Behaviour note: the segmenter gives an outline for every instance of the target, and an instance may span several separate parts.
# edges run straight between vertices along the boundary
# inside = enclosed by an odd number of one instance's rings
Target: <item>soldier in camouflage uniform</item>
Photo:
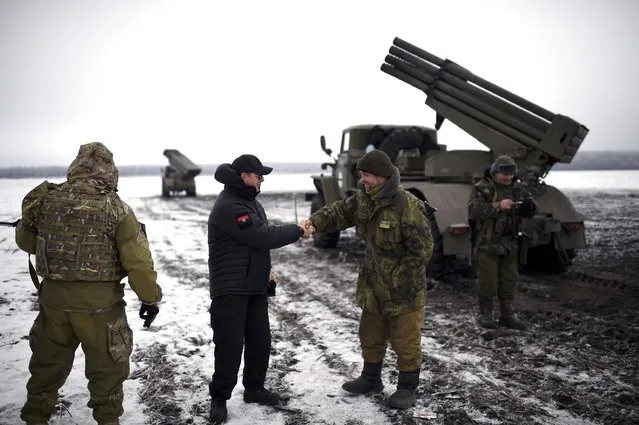
[[[468,206],[468,215],[473,231],[473,258],[476,269],[479,311],[477,321],[480,326],[493,329],[498,328],[492,316],[493,300],[496,294],[500,302],[500,310],[499,325],[521,330],[526,329],[526,325],[515,316],[513,309],[518,273],[519,234],[522,224],[520,219],[532,217],[536,212],[538,207],[524,183],[515,178],[518,170],[515,161],[506,155],[497,157],[484,178],[473,187]]]
[[[361,174],[359,189],[354,195],[326,206],[311,215],[307,223],[319,232],[336,231],[355,226],[357,235],[366,242],[365,257],[360,267],[357,283],[356,302],[362,309],[359,331],[364,366],[360,377],[343,384],[342,388],[349,392],[359,394],[382,391],[383,387],[381,376],[382,364],[389,341],[396,354],[399,373],[397,390],[387,400],[391,407],[404,409],[413,405],[422,362],[421,333],[424,319],[426,267],[432,254],[433,242],[423,202],[399,186],[399,171],[382,150],[372,150],[357,162],[357,166]]]
[[[123,381],[129,376],[129,357],[133,349],[132,332],[126,317],[122,279],[128,276],[129,283],[142,302],[140,313],[147,327],[158,312],[157,304],[162,298],[161,288],[156,284],[156,274],[143,225],[139,223],[130,207],[117,196],[118,171],[114,164],[111,152],[100,142],[81,145],[77,156],[68,169],[67,181],[61,184],[44,182],[28,193],[22,204],[22,218],[16,229],[16,242],[21,249],[36,256],[36,272],[45,279],[40,283],[33,270],[32,278],[37,287],[40,311],[29,333],[29,341],[32,352],[29,368],[31,376],[27,384],[27,400],[19,416],[30,425],[43,425],[55,413],[58,393],[71,370],[76,349],[81,344],[86,357],[85,373],[89,381],[90,400],[88,404],[98,425],[117,425],[123,412]]]

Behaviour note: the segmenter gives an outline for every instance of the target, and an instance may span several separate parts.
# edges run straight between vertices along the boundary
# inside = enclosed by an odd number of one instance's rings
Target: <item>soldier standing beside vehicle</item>
[[[221,164],[215,172],[215,179],[224,184],[224,188],[216,200],[209,217],[208,228],[210,293],[212,301],[210,309],[215,349],[215,369],[209,388],[211,397],[210,420],[214,423],[224,422],[227,418],[226,401],[230,398],[236,383],[243,350],[244,356],[243,385],[245,389],[243,396],[244,402],[265,405],[277,405],[281,399],[279,395],[264,388],[270,355],[271,339],[267,300],[269,284],[272,280],[270,250],[290,244],[302,237],[308,237],[311,232],[296,224],[269,225],[264,209],[256,197],[260,192],[264,176],[271,172],[273,168],[264,166],[258,158],[252,155],[242,155],[229,164]]]
[[[526,186],[515,177],[518,171],[517,165],[511,157],[503,155],[496,158],[484,178],[473,187],[468,206],[468,215],[473,231],[473,260],[476,268],[479,311],[478,324],[485,328],[495,329],[499,325],[525,331],[526,325],[515,316],[513,306],[517,281],[519,276],[518,269],[519,240],[521,231],[521,219],[532,217],[538,208]],[[493,301],[496,294],[500,303],[500,316],[497,324],[492,317]]]
[[[415,403],[415,391],[418,385],[422,360],[421,335],[424,319],[426,268],[433,251],[433,241],[423,202],[404,190],[399,184],[399,171],[382,150],[372,150],[364,155],[356,164],[361,174],[359,189],[354,195],[326,206],[315,212],[305,224],[318,232],[337,231],[355,226],[357,235],[366,242],[365,257],[360,267],[357,285],[356,302],[362,309],[359,330],[359,334],[364,364],[361,376],[343,384],[342,388],[349,392],[359,394],[382,391],[383,387],[381,376],[382,366],[389,340],[397,356],[397,365],[399,372],[397,389],[388,399],[389,406],[402,409],[408,408]]]
[[[102,143],[90,143],[81,146],[78,154],[68,169],[67,181],[61,184],[53,184],[45,181],[27,194],[22,203],[22,217],[16,229],[16,242],[21,249],[36,256],[36,272],[45,279],[40,283],[32,270],[32,278],[37,288],[40,311],[29,334],[29,341],[32,351],[29,367],[31,376],[27,384],[27,400],[19,416],[29,425],[44,425],[55,412],[59,390],[70,373],[77,347],[81,344],[86,357],[85,374],[89,381],[90,398],[88,404],[93,410],[93,416],[99,425],[117,425],[123,412],[123,382],[129,375],[129,357],[132,351],[132,332],[125,315],[124,285],[119,282],[125,277],[142,302],[140,313],[147,328],[159,312],[157,304],[162,298],[161,288],[156,284],[156,275],[143,224],[139,223],[130,207],[117,196],[118,173],[112,154]]]

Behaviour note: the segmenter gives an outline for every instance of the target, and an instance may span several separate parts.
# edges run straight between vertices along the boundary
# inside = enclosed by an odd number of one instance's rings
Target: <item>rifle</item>
[[[0,221],[0,226],[11,227],[12,227],[16,228],[20,221],[20,219],[19,219],[12,222],[10,222]]]

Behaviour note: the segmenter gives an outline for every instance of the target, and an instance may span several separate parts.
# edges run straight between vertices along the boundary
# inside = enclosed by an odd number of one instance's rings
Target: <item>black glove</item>
[[[535,211],[535,205],[532,199],[528,198],[523,200],[521,204],[516,208],[516,212],[517,216],[525,218],[529,218],[533,216]]]
[[[151,324],[155,319],[159,311],[159,307],[156,305],[151,305],[142,303],[140,309],[139,313],[139,317],[145,321],[142,327],[149,328]]]
[[[276,287],[277,283],[274,281],[269,281],[267,288],[267,296],[270,297],[275,296],[276,292]]]

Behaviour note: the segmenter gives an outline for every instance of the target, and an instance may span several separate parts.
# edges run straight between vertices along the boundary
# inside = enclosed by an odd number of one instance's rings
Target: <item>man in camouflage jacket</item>
[[[59,391],[71,371],[76,350],[81,343],[86,358],[85,374],[89,381],[90,398],[88,404],[98,425],[117,425],[123,412],[123,381],[129,376],[129,357],[133,349],[132,332],[125,315],[124,285],[119,282],[125,277],[142,302],[140,313],[148,327],[158,312],[157,304],[162,298],[161,288],[156,283],[156,274],[144,228],[137,220],[133,210],[117,196],[118,172],[111,153],[101,142],[81,145],[77,156],[68,169],[67,181],[61,184],[44,182],[28,193],[22,202],[22,217],[16,229],[16,242],[21,249],[36,256],[36,273],[45,279],[40,283],[34,272],[31,277],[38,288],[39,313],[29,333],[29,341],[32,353],[29,365],[31,376],[27,384],[27,400],[21,412],[21,418],[29,425],[44,425],[55,412]]]
[[[360,267],[357,284],[356,301],[362,309],[359,331],[364,366],[361,376],[342,385],[346,391],[357,394],[382,391],[381,371],[388,340],[396,353],[399,372],[397,391],[388,399],[389,405],[396,408],[408,408],[416,402],[414,392],[419,382],[419,373],[422,361],[421,334],[424,318],[426,268],[432,254],[433,243],[424,203],[399,186],[399,171],[383,151],[374,149],[358,161],[357,167],[361,174],[359,189],[354,195],[326,206],[311,215],[307,223],[318,232],[337,231],[355,226],[357,236],[366,242],[365,257]]]
[[[486,328],[498,328],[492,317],[493,298],[498,295],[501,313],[498,323],[503,326],[522,330],[526,328],[525,324],[514,315],[513,304],[518,276],[518,265],[519,241],[523,218],[533,217],[538,208],[525,184],[514,178],[518,170],[515,162],[511,157],[503,155],[496,158],[484,178],[473,187],[468,206],[468,215],[473,231],[473,258],[476,269],[477,279],[478,301],[480,313],[477,319],[479,325]]]

